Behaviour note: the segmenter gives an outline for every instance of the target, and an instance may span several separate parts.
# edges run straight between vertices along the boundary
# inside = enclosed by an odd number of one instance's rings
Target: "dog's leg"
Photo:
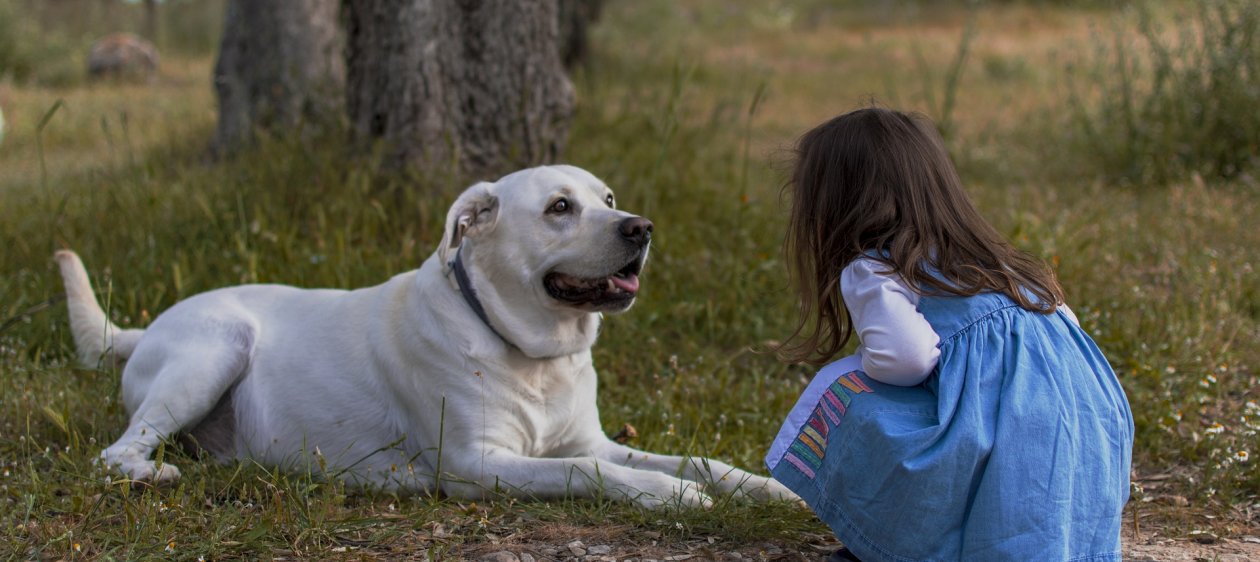
[[[799,497],[777,481],[750,473],[716,460],[700,457],[687,457],[655,454],[639,450],[607,440],[597,445],[594,452],[596,457],[633,469],[677,475],[684,479],[702,483],[723,494],[732,494],[738,497],[748,497],[762,501],[773,500],[799,501]]]
[[[127,429],[119,439],[101,453],[101,458],[107,466],[114,467],[131,479],[165,485],[176,481],[180,475],[177,467],[164,463],[159,467],[150,457],[163,439],[195,424],[207,415],[243,373],[248,362],[248,349],[242,349],[243,341],[223,341],[221,346],[191,336],[183,345],[164,351],[139,406],[132,415]],[[147,358],[137,357],[136,362],[142,362]]]
[[[452,459],[450,474],[442,477],[441,486],[444,492],[456,497],[478,498],[495,489],[517,496],[540,498],[558,498],[570,495],[591,498],[603,493],[650,508],[676,505],[691,507],[709,507],[712,501],[699,490],[698,484],[661,473],[637,470],[589,457],[567,458],[538,458],[522,456],[502,450],[492,450],[485,454]]]

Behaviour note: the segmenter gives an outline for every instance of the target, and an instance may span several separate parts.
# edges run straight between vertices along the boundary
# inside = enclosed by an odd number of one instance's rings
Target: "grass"
[[[1143,8],[1136,9],[1138,39],[1123,33],[1098,41],[1097,53],[1082,69],[1077,97],[1096,98],[1093,104],[1076,103],[1072,112],[1077,123],[1075,139],[1097,164],[1098,170],[1112,181],[1140,184],[1164,183],[1198,173],[1208,177],[1232,178],[1253,172],[1260,163],[1260,119],[1253,110],[1260,98],[1260,9],[1255,3],[1235,0],[1211,0],[1176,10],[1169,16]]]
[[[638,306],[608,320],[596,351],[603,427],[611,434],[627,422],[639,429],[638,447],[666,452],[705,454],[757,470],[770,439],[811,372],[747,350],[787,335],[794,309],[779,251],[785,213],[778,195],[782,149],[811,124],[875,97],[896,107],[939,111],[954,60],[960,59],[950,141],[967,183],[983,212],[1017,244],[1055,262],[1071,303],[1122,376],[1138,425],[1137,468],[1145,487],[1134,504],[1144,525],[1160,524],[1172,535],[1208,525],[1225,534],[1255,534],[1260,475],[1239,457],[1260,452],[1257,368],[1260,363],[1260,241],[1257,185],[1247,178],[1122,187],[1079,172],[1062,158],[1045,158],[1069,94],[1060,87],[1067,60],[1088,50],[1091,22],[1113,13],[1095,8],[997,7],[971,12],[955,8],[901,17],[807,1],[792,5],[710,0],[612,3],[595,35],[595,63],[575,75],[581,105],[566,158],[604,178],[617,192],[620,205],[654,220],[656,241]],[[221,466],[167,452],[186,476],[175,490],[131,489],[92,466],[91,459],[125,427],[116,372],[74,369],[63,305],[37,309],[62,290],[49,255],[64,244],[82,254],[118,323],[141,327],[181,297],[247,281],[337,287],[369,286],[420,264],[438,241],[445,207],[463,185],[421,189],[416,178],[377,174],[370,160],[352,156],[337,135],[302,144],[288,137],[264,138],[254,152],[213,164],[203,157],[215,122],[207,52],[167,55],[155,86],[87,85],[71,88],[0,83],[8,130],[0,150],[0,321],[16,318],[0,335],[0,558],[249,558],[268,551],[308,558],[467,557],[507,543],[563,544],[575,538],[622,543],[650,552],[653,542],[758,553],[771,545],[800,553],[827,532],[804,510],[725,503],[710,511],[648,512],[604,501],[459,501],[344,489],[308,475],[275,473],[249,463]],[[965,59],[956,55],[969,21],[975,26]],[[37,136],[35,128],[58,99],[64,102]]]
[[[90,46],[106,34],[122,32],[138,34],[160,46],[163,55],[204,55],[216,46],[225,6],[224,0],[165,0],[152,29],[148,29],[141,2],[50,2],[42,0],[0,0],[0,80],[64,89],[80,86],[86,82],[85,65]]]

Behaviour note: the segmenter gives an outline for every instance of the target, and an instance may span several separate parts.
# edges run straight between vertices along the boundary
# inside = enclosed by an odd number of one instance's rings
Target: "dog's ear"
[[[497,220],[498,210],[498,199],[492,192],[493,184],[489,182],[480,182],[466,189],[456,200],[448,211],[442,240],[437,251],[443,264],[449,264],[454,258],[454,252],[460,245],[465,237],[474,237],[492,229]]]

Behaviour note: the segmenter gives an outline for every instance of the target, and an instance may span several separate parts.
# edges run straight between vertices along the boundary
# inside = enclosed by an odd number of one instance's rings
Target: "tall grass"
[[[1081,69],[1071,108],[1078,156],[1110,180],[1138,184],[1158,184],[1196,174],[1216,178],[1231,178],[1255,171],[1260,164],[1260,68],[1260,4],[1249,0],[1207,0],[1180,7],[1189,13],[1174,15],[1170,23],[1143,4],[1133,8],[1137,18],[1136,35],[1123,28],[1112,30],[1110,41],[1099,39],[1093,56]]]
[[[83,76],[86,45],[72,42],[62,33],[56,30],[42,30],[35,19],[30,16],[29,5],[19,0],[0,0],[0,80],[9,80],[21,83],[33,81],[46,85],[63,87],[79,83]]]
[[[969,58],[971,46],[977,32],[974,12],[968,19],[959,41],[954,55],[947,69],[941,86],[940,99],[938,104],[934,74],[931,65],[927,63],[921,49],[916,45],[914,52],[918,72],[923,82],[923,92],[924,100],[935,120],[938,129],[944,138],[951,138],[953,131],[953,115],[959,89],[962,83],[963,73]]]

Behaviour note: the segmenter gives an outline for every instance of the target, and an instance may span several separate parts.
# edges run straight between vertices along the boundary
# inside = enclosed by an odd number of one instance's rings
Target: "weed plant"
[[[20,82],[34,81],[47,86],[63,87],[79,83],[83,78],[86,47],[72,44],[63,34],[55,31],[42,33],[34,19],[29,16],[22,2],[18,0],[0,0],[0,79]]]
[[[1175,14],[1171,22],[1164,21],[1168,16],[1139,3],[1131,10],[1137,21],[1137,35],[1113,28],[1110,42],[1098,37],[1092,58],[1080,68],[1070,110],[1078,159],[1110,180],[1136,185],[1162,184],[1198,173],[1207,178],[1232,178],[1255,171],[1260,164],[1260,68],[1260,4],[1250,0],[1207,0],[1180,7],[1186,14]]]

